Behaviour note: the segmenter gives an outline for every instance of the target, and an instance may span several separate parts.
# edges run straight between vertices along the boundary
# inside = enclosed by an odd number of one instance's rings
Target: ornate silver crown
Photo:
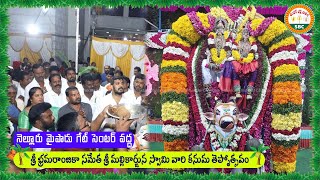
[[[220,17],[216,18],[215,26],[215,30],[222,29],[225,31],[226,29],[227,31],[228,26],[228,22],[224,19]]]

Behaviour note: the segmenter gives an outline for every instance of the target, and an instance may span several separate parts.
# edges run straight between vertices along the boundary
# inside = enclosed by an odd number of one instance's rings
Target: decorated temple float
[[[296,168],[296,154],[298,149],[301,130],[302,100],[301,75],[298,61],[299,57],[297,35],[292,34],[283,22],[273,17],[266,18],[257,12],[254,6],[239,8],[228,7],[218,8],[211,8],[210,13],[188,12],[172,24],[172,28],[166,36],[165,47],[162,40],[163,53],[160,74],[160,89],[162,108],[162,138],[156,135],[157,139],[164,139],[164,151],[191,151],[196,147],[208,151],[243,151],[248,141],[254,139],[271,148],[262,153],[267,157],[262,171],[279,173],[288,172],[294,172]],[[158,130],[159,126],[155,123],[149,127],[151,133],[153,128]],[[218,172],[230,173],[232,169],[225,169]],[[230,117],[229,121],[224,117]]]

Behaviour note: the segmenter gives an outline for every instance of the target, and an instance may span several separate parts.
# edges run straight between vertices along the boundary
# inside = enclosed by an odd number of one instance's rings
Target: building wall
[[[55,55],[59,54],[63,54],[66,57],[68,57],[68,42],[67,38],[68,34],[68,9],[66,8],[57,8],[59,9],[55,9],[55,23],[56,21],[55,28],[55,35],[53,38],[54,50],[56,54]],[[67,59],[62,59],[65,60]]]
[[[67,41],[68,49],[68,59],[74,61],[75,61],[76,57],[76,37],[75,39],[76,33],[76,10],[73,8],[68,8],[68,35],[69,37]]]

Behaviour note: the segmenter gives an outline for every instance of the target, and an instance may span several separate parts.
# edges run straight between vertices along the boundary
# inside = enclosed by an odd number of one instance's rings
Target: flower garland
[[[190,144],[190,148],[197,144],[200,144],[205,133],[205,128],[203,123],[202,125],[202,121],[204,117],[201,117],[202,114],[200,112],[199,107],[201,107],[197,102],[196,96],[195,85],[193,74],[193,68],[192,64],[195,59],[196,58],[197,58],[199,54],[200,48],[198,45],[194,50],[194,56],[187,61],[187,79],[189,99],[191,108],[190,109],[189,120],[190,124],[189,139]]]
[[[193,87],[195,94],[194,98],[195,98],[196,103],[195,105],[197,106],[201,122],[204,128],[208,130],[208,132],[212,132],[214,131],[214,127],[212,126],[211,125],[209,129],[209,124],[207,120],[203,114],[204,114],[203,109],[202,110],[201,105],[205,103],[202,103],[201,102],[201,98],[202,100],[204,99],[199,97],[200,93],[198,88],[197,87],[197,73],[196,69],[197,61],[196,62],[198,55],[199,57],[201,47],[202,46],[198,47],[196,52],[198,53],[192,60],[191,68],[192,68]],[[204,131],[203,134],[204,136]]]
[[[292,34],[288,33],[287,29],[281,21],[268,18],[264,20],[253,20],[249,28],[254,33],[259,34],[258,40],[264,45],[269,47],[268,52],[273,52],[269,55],[273,73],[275,79],[272,91],[274,100],[273,105],[276,110],[272,114],[272,120],[271,125],[273,129],[272,136],[274,140],[271,147],[274,169],[277,172],[292,172],[295,168],[295,163],[297,149],[294,144],[296,140],[297,136],[284,134],[280,132],[284,130],[291,131],[297,128],[300,128],[301,124],[301,112],[296,112],[301,106],[301,92],[299,79],[295,77],[300,73],[296,61],[298,56],[296,50],[296,45],[292,38]],[[281,143],[284,139],[288,139],[286,144],[291,146],[280,146],[274,143]],[[296,108],[295,112],[290,111],[291,106]],[[294,86],[290,90],[285,86],[287,85]],[[291,157],[290,161],[282,157]],[[263,28],[258,27],[267,27],[263,33]],[[269,26],[265,25],[269,22]],[[259,28],[259,32],[255,30]]]
[[[162,104],[162,112],[163,110],[162,118],[165,119],[170,119],[174,121],[188,122],[188,115],[187,113],[189,109],[189,107],[182,103],[180,102],[174,101],[172,102],[167,102]]]
[[[279,72],[280,68],[287,69],[281,66],[287,65],[298,66],[296,49],[290,47],[297,47],[292,42],[291,35],[286,32],[287,28],[282,22],[273,18],[267,18],[263,19],[253,19],[248,29],[252,31],[251,35],[258,36],[257,38],[263,46],[268,46],[267,52],[273,52],[274,55],[268,54],[271,64],[271,72],[275,72],[274,77],[278,77],[280,73],[282,77],[277,78],[277,82],[273,82],[274,84],[279,83],[279,85],[277,85],[280,89],[273,88],[271,87],[272,83],[269,82],[268,89],[278,90],[273,93],[277,93],[282,87],[281,83],[286,83],[286,81],[281,81],[281,78],[289,80],[292,77],[282,78],[285,76],[295,75],[295,69],[291,74]],[[296,149],[288,146],[283,148],[276,144],[282,141],[276,140],[271,144],[271,125],[275,131],[281,131],[287,129],[281,127],[284,125],[292,127],[287,131],[292,131],[300,127],[296,119],[300,116],[299,113],[287,113],[291,100],[284,104],[274,103],[276,107],[282,106],[282,113],[272,113],[273,104],[273,100],[269,98],[269,103],[262,107],[266,107],[266,111],[263,124],[264,132],[263,136],[264,144],[271,146],[271,151],[266,152],[266,158],[269,159],[272,151],[273,157],[273,169],[277,172],[292,172],[295,168],[295,161],[291,162],[285,162],[281,160],[278,150],[287,157],[293,154],[293,159],[295,160]],[[196,74],[196,59],[192,53],[190,53],[190,59],[178,53],[177,56],[167,53],[172,55],[163,56],[165,60],[178,60],[187,61],[187,78],[182,78],[181,81],[188,82],[187,84],[190,89],[187,91],[192,109],[187,112],[189,118],[194,118],[194,122],[189,121],[190,129],[187,131],[199,131],[195,128],[201,129],[201,125],[196,125],[199,123],[206,127],[206,119],[202,116],[203,110],[201,107],[201,98],[198,97],[199,91],[192,82],[197,82],[197,80],[192,74]],[[196,21],[192,22],[188,16],[184,15],[175,22],[172,27],[173,31],[168,35],[167,42],[174,42],[186,47],[190,47],[198,41],[201,36],[195,28]],[[189,149],[189,144],[185,141],[177,138],[171,142],[165,142],[165,146],[166,150]],[[245,15],[248,19],[253,18],[255,13],[253,9],[248,8]],[[228,16],[223,10],[215,15],[214,12],[210,12],[215,18],[222,17],[221,14]],[[170,82],[169,77],[164,75],[172,72],[166,72],[162,74],[164,84]],[[209,135],[206,139],[205,147],[208,147],[207,141],[210,145]],[[266,171],[270,171],[268,164],[271,161],[266,161]],[[292,103],[299,105],[299,100],[295,98]],[[198,136],[194,136],[191,138],[196,138],[196,141],[202,141]],[[241,18],[243,19],[240,25],[247,22],[246,18]],[[192,52],[196,51],[198,55],[199,52],[199,47]],[[288,49],[284,50],[279,49],[285,46]],[[185,86],[185,82],[181,84],[177,86]],[[279,118],[285,123],[280,124]],[[228,21],[232,21],[230,18],[226,17]],[[193,87],[195,93],[191,92],[193,89],[189,87]],[[294,96],[295,97],[300,92],[296,92]],[[180,93],[185,95],[185,91]],[[210,41],[208,41],[209,47],[210,45]],[[295,77],[293,80],[297,82]],[[240,144],[243,139],[241,137]],[[283,139],[284,135],[280,137]],[[294,142],[293,140],[287,142]],[[200,31],[201,26],[198,31]],[[191,70],[191,75],[189,73]],[[196,133],[201,134],[201,132]]]
[[[208,47],[208,45],[207,41],[202,41],[200,46],[200,50],[198,55],[196,59],[194,60],[196,61],[193,67],[192,76],[195,77],[194,85],[195,84],[197,85],[193,87],[199,92],[204,92],[205,90],[203,79],[202,68],[202,64],[203,60],[207,58],[206,52]],[[209,104],[206,99],[206,93],[201,93],[199,94],[198,94],[201,104],[201,108],[203,112],[207,112],[211,111],[209,105]]]
[[[174,32],[178,34],[182,37],[186,38],[191,44],[195,44],[200,38],[201,37],[197,32],[192,23],[190,19],[187,15],[183,15],[185,16],[181,16],[177,21],[172,24],[172,28]]]
[[[270,62],[273,63],[279,61],[284,60],[288,62],[290,61],[288,60],[293,60],[293,62],[287,63],[284,64],[289,64],[298,65],[298,62],[296,60],[298,56],[295,50],[291,50],[293,51],[285,51],[279,52],[275,54],[270,58]]]
[[[232,51],[232,57],[237,61],[241,63],[248,63],[252,62],[255,58],[255,54],[257,51],[257,47],[256,42],[254,37],[250,37],[249,40],[251,47],[249,54],[245,58],[241,58],[241,56],[238,50],[236,50],[238,46],[241,39],[242,39],[242,35],[238,33],[236,41],[234,43]]]
[[[215,18],[213,16],[195,12],[191,12],[186,15],[188,16],[197,32],[198,33],[202,36],[206,35],[213,30],[214,25],[215,21]]]
[[[286,130],[290,131],[293,129],[301,126],[302,118],[302,113],[300,112],[298,113],[291,113],[283,115],[281,114],[272,114],[272,116],[273,120],[271,125],[274,129],[281,130]]]
[[[248,130],[252,129],[252,125],[253,126],[261,123],[256,123],[256,121],[260,120],[261,122],[264,115],[263,110],[265,110],[267,108],[265,107],[269,100],[270,92],[271,91],[268,91],[269,88],[272,83],[271,82],[271,67],[267,59],[264,59],[262,63],[267,64],[263,66],[266,66],[265,73],[266,73],[264,83],[261,92],[257,107],[254,112],[253,117],[252,115],[251,119],[249,115],[250,120],[250,124],[247,126],[246,130]],[[255,129],[254,127],[253,129]],[[257,138],[256,136],[255,138]]]
[[[284,65],[276,67],[274,71],[274,76],[276,77],[282,75],[288,76],[289,75],[299,74],[300,73],[299,69],[296,65],[290,64],[284,64]]]
[[[236,8],[224,7],[223,8],[217,7],[211,8],[210,13],[213,16],[217,18],[221,18],[226,19],[229,24],[230,25],[234,25],[235,21],[239,26],[239,31],[242,31],[243,26],[249,21],[247,20],[251,20],[255,17],[256,13],[256,9],[254,6],[250,6],[247,8],[243,7],[241,10]]]
[[[161,75],[161,79],[165,79],[161,82],[161,86],[160,93],[164,93],[174,91],[178,93],[186,94],[187,93],[187,89],[186,76],[181,73],[169,72]]]
[[[279,36],[274,40],[270,42],[269,49],[270,52],[281,47],[289,45],[295,44],[295,38],[292,36],[292,32],[289,30],[285,30],[284,33]],[[281,40],[284,39],[286,40]]]
[[[167,44],[170,42],[174,42],[183,46],[187,47],[191,47],[191,44],[188,42],[182,39],[184,38],[181,37],[177,35],[179,34],[169,33],[167,37]]]
[[[145,35],[144,41],[146,45],[147,46],[151,48],[160,49],[164,49],[166,46],[165,41],[161,40],[164,39],[166,39],[166,36],[169,34],[160,32],[154,33],[150,33],[150,32]]]
[[[276,133],[272,134],[272,136],[275,140],[284,141],[291,141],[299,139],[301,132],[301,130],[299,130],[298,134],[284,135],[280,133]]]
[[[270,46],[270,42],[278,36],[284,33],[287,29],[287,27],[281,21],[276,19],[276,20],[273,21],[261,36],[258,37],[258,40],[265,46]]]
[[[264,128],[263,135],[263,141],[265,145],[270,147],[272,142],[271,136],[272,132],[271,124],[272,120],[272,115],[271,117],[272,111],[273,99],[270,97],[266,107],[266,112],[263,118],[264,122],[263,123],[263,130]],[[269,149],[264,153],[266,161],[265,162],[265,171],[267,172],[271,172],[271,162],[270,164],[271,158],[271,150]],[[268,89],[271,89],[272,87],[272,83],[269,83]],[[272,82],[272,76],[270,78],[270,82]],[[269,90],[269,94],[271,94]],[[270,73],[272,74],[272,72]]]
[[[167,61],[168,60],[163,60],[161,64],[161,68],[164,68],[170,66],[175,67],[179,67],[186,68],[186,63],[183,61],[179,60],[171,61],[173,60]]]
[[[244,132],[243,126],[241,122],[242,121],[238,121],[236,131],[229,143],[229,145],[225,148],[221,147],[220,143],[217,136],[218,136],[219,133],[216,131],[210,133],[211,143],[212,146],[214,151],[237,151],[238,149],[238,145],[240,144],[240,140],[242,136],[245,131]]]
[[[281,145],[277,145],[273,143],[271,145],[271,150],[274,156],[272,157],[273,161],[280,162],[291,163],[296,161],[296,153],[293,153],[298,150],[298,145],[295,145],[289,148],[287,148]]]
[[[300,84],[298,81],[286,81],[282,82],[276,82],[274,85],[272,93],[274,99],[274,103],[279,104],[286,104],[290,103],[290,102],[294,104],[301,105],[302,103],[301,93]]]
[[[226,48],[229,46],[226,46],[221,49],[220,48],[219,57],[218,55],[218,51],[215,44],[216,33],[212,32],[210,32],[208,36],[208,41],[209,49],[211,53],[212,60],[217,64],[222,64],[224,60],[225,60],[227,56],[227,53],[225,49]],[[229,34],[226,30],[223,35],[225,41],[227,42],[227,41]]]
[[[269,17],[271,18],[259,19],[255,19],[255,20],[251,22],[251,24],[248,28],[249,31],[252,36],[261,36],[270,25],[271,24],[277,19],[274,17]]]
[[[175,92],[166,92],[168,93],[163,93],[161,97],[161,103],[163,104],[167,102],[172,102],[174,101],[179,102],[185,105],[188,105],[188,101],[187,97],[183,94],[179,94]]]
[[[187,92],[186,63],[190,57],[194,57],[194,50],[190,47],[202,37],[197,33],[190,19],[186,14],[178,19],[175,23],[172,24],[172,30],[167,37],[167,46],[164,50],[163,59],[161,66],[161,91],[160,89],[162,108],[162,119],[164,123],[163,129],[164,137],[164,151],[185,151],[189,150],[188,136],[189,130],[189,103],[187,100]]]

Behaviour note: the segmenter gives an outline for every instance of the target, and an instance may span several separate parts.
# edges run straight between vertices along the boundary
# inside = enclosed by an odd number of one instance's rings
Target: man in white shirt
[[[61,92],[61,76],[58,74],[52,74],[51,76],[50,74],[49,80],[51,88],[45,95],[44,93],[44,101],[51,104],[53,107],[57,107],[60,108],[68,103],[66,97],[65,93]]]
[[[97,73],[96,73],[94,74],[93,75],[94,83],[94,87],[95,91],[97,91],[101,93],[102,95],[102,97],[106,95],[107,89],[105,87],[101,86],[101,75]]]
[[[145,75],[143,74],[137,74],[135,77],[133,84],[133,90],[128,90],[124,95],[128,100],[132,101],[132,104],[136,104],[141,105],[142,101],[142,99],[145,89],[146,84],[145,81]]]
[[[82,102],[90,104],[91,107],[93,111],[95,110],[98,103],[102,98],[102,93],[94,90],[94,81],[93,77],[91,73],[86,73],[81,76],[81,80],[83,88],[83,90],[84,91],[80,92]]]
[[[133,87],[134,90],[127,90],[129,91],[123,94],[125,95],[123,95],[131,104],[136,105],[146,105],[145,99],[146,99],[144,95],[146,83],[145,80],[146,79],[144,74],[137,74],[135,77]],[[147,121],[147,117],[144,117],[143,119],[136,121],[132,123],[130,129],[134,131],[132,132],[138,132],[142,126],[146,125]]]
[[[124,89],[124,78],[122,77],[114,77],[113,81],[111,83],[113,87],[112,86],[113,89],[111,93],[103,97],[97,106],[97,107],[94,111],[93,120],[95,120],[102,111],[108,106],[114,106],[122,104],[127,104],[131,102],[127,100],[127,99],[123,97]],[[112,118],[108,118],[106,119],[105,119],[101,126],[102,129],[104,129],[104,131],[113,131],[115,127],[115,125],[116,119]]]
[[[61,75],[60,70],[58,67],[59,66],[50,66],[49,71],[49,76],[53,74],[57,74]],[[67,80],[65,78],[61,77],[62,89],[66,89],[67,87]],[[45,82],[48,83],[49,83],[49,79],[45,79]],[[49,91],[51,87],[50,85],[49,89],[46,89]]]
[[[134,77],[133,75],[131,79],[130,82],[131,80],[130,88],[132,91],[134,87],[134,83],[135,77],[136,75],[141,74],[141,68],[139,67],[135,67],[134,70]]]
[[[19,83],[17,87],[18,91],[17,89],[17,98],[18,98],[24,101],[25,89],[28,84],[32,81],[30,76],[28,72],[20,71],[20,73],[18,75]]]
[[[62,88],[62,92],[65,93],[67,88],[70,87],[75,87],[77,88],[79,92],[83,92],[83,88],[81,84],[77,82],[76,81],[76,72],[74,68],[67,68],[65,71],[65,75],[67,82],[64,87],[63,85]]]
[[[34,66],[33,64],[32,70],[34,75],[34,79],[27,85],[25,89],[24,100],[26,106],[29,99],[29,92],[31,88],[35,87],[39,87],[44,91],[42,92],[46,93],[50,87],[49,82],[46,83],[44,80],[45,75],[44,68],[39,64],[35,64]]]
[[[50,66],[58,66],[57,63],[56,63],[54,58],[50,58],[49,62],[50,60]]]
[[[30,132],[48,132],[50,128],[51,128],[54,126],[54,122],[55,120],[51,110],[50,111],[51,105],[48,103],[43,102],[45,103],[40,103],[33,106],[31,108],[28,115],[30,123],[32,126]],[[31,150],[37,152],[50,152],[51,150],[51,148],[35,148]],[[38,171],[43,172],[44,169],[42,168],[38,168],[36,169],[26,169],[26,171],[30,172],[34,172]]]

